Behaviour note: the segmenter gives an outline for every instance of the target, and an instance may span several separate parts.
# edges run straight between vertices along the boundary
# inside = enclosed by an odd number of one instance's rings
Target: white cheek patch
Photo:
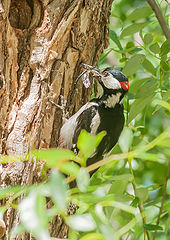
[[[119,81],[111,75],[110,75],[106,77],[104,77],[102,78],[103,84],[104,84],[106,88],[111,89],[121,89],[121,85]]]

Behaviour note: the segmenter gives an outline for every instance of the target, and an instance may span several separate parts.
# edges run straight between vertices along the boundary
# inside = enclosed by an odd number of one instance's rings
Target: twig
[[[156,225],[159,225],[160,219],[162,212],[166,196],[167,192],[166,194],[167,183],[170,173],[170,162],[169,160],[167,173],[164,184],[163,195],[161,203],[161,205],[159,213],[157,220]],[[155,240],[156,239],[157,231],[155,231],[153,236],[153,240]]]
[[[155,0],[147,0],[148,4],[150,5],[152,9],[155,13],[156,17],[158,20],[164,34],[167,39],[169,39],[170,37],[170,30],[169,30],[167,25],[165,21],[161,11],[157,4],[156,4]]]

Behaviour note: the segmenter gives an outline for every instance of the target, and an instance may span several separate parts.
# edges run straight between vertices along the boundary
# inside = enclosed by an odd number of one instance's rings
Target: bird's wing
[[[97,104],[93,102],[89,102],[80,108],[81,109],[70,118],[67,121],[62,127],[60,131],[59,143],[59,147],[70,149],[72,149],[74,144],[76,144],[78,137],[82,129],[84,129],[88,132],[95,133],[95,128],[98,120],[97,115]]]
[[[96,134],[98,126],[99,126],[100,118],[97,110],[98,106],[99,105],[94,104],[92,105],[81,113],[77,118],[77,122],[76,127],[74,133],[73,140],[73,144],[76,144],[81,131],[83,129],[90,133]]]

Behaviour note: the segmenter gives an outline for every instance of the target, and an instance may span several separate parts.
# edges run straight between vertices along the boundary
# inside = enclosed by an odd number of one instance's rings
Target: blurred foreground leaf
[[[77,184],[78,188],[83,192],[86,192],[87,190],[88,185],[89,185],[90,180],[90,176],[88,172],[87,173],[87,169],[83,168],[81,168],[76,179]]]
[[[67,224],[72,228],[78,231],[81,231],[86,232],[91,231],[96,229],[96,224],[91,215],[92,214],[84,214],[82,215],[74,215],[67,218]]]
[[[84,159],[86,160],[95,150],[97,146],[98,146],[102,139],[106,134],[106,132],[104,131],[101,132],[97,135],[96,136],[91,134],[84,130],[82,130],[79,136],[77,143],[77,147],[79,148],[80,152],[79,151],[80,158]],[[83,165],[81,166],[84,166],[83,162],[82,163]]]
[[[51,167],[59,167],[61,163],[70,160],[76,160],[76,156],[75,155],[72,151],[65,149],[49,149],[45,150],[38,150],[32,151],[32,154],[37,158],[41,160],[42,160],[46,161],[48,166]]]
[[[67,202],[67,192],[68,188],[66,183],[65,178],[58,170],[52,170],[51,175],[50,173],[49,184],[49,189],[51,197],[53,201],[56,205],[60,212],[64,212],[66,210]]]
[[[51,239],[49,234],[48,231],[48,221],[46,213],[46,202],[45,198],[41,195],[39,193],[36,189],[35,191],[32,191],[19,205],[19,209],[21,221],[23,225],[28,232],[32,232],[32,233],[36,238],[38,240],[49,240]]]

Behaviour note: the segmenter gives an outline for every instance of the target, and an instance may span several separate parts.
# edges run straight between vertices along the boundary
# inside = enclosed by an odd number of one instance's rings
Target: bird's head
[[[101,89],[100,93],[99,98],[104,100],[105,101],[109,101],[108,105],[110,106],[114,106],[117,103],[121,101],[124,96],[128,91],[129,87],[129,83],[127,77],[120,71],[111,67],[110,67],[100,70],[99,69],[92,66],[86,65],[85,64],[82,66],[91,72],[93,76],[97,77],[97,79],[102,88]]]

